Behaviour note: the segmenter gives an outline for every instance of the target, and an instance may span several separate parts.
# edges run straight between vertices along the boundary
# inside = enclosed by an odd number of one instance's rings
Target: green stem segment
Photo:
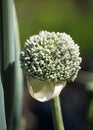
[[[52,115],[53,117],[53,121],[55,130],[64,130],[64,128],[62,116],[61,108],[59,96],[57,97],[56,97],[50,101],[51,105]]]
[[[2,48],[1,55],[1,59],[2,63],[1,68],[2,72],[1,73],[2,80],[2,84],[4,88],[5,105],[6,120],[7,126],[7,130],[11,130],[12,128],[13,117],[14,107],[14,82],[15,78],[14,80],[15,68],[15,47],[14,34],[14,30],[13,13],[13,1],[15,0],[2,0],[2,8],[3,24],[3,34],[2,38],[3,36],[3,41],[1,45],[2,45],[1,48]]]

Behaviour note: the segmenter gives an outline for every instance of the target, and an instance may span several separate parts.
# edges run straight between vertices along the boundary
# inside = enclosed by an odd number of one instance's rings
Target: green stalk
[[[2,8],[3,24],[3,41],[1,46],[2,50],[1,55],[2,60],[1,58],[2,63],[1,68],[2,72],[1,74],[3,87],[4,87],[5,104],[6,121],[7,125],[7,130],[10,130],[12,126],[13,114],[14,110],[13,112],[14,106],[14,83],[15,77],[14,79],[15,67],[15,48],[14,37],[14,33],[13,16],[13,0],[2,0]]]
[[[0,77],[0,130],[6,130],[6,125],[5,114],[4,101],[4,96],[3,87],[1,81],[1,75]]]
[[[2,3],[0,0],[0,130],[6,130],[6,125],[5,112],[4,99],[4,92],[2,83],[1,78],[1,62],[2,64],[1,57],[1,52],[2,50],[1,45],[3,42],[2,35],[3,37],[2,33],[3,35],[3,27],[2,29],[3,24],[2,11]]]
[[[59,96],[57,97],[56,97],[50,101],[51,105],[51,107],[53,119],[54,126],[55,130],[64,130],[63,120],[62,117],[61,108]]]
[[[89,130],[93,130],[93,80],[92,82],[88,82],[86,85],[86,89],[88,94],[89,105],[88,108],[87,115],[89,126]]]
[[[9,63],[13,63],[15,60],[15,50],[14,52],[15,48],[14,44],[15,46],[14,41],[14,31],[13,16],[13,0],[2,0],[3,14],[3,36],[4,40],[3,38],[4,42],[4,70],[6,70],[8,68],[9,64]]]
[[[2,82],[4,88],[5,104],[5,110],[6,116],[7,130],[20,130],[21,118],[22,109],[23,85],[23,80],[22,73],[20,67],[19,61],[20,47],[19,32],[17,23],[17,19],[15,11],[15,8],[13,13],[13,0],[2,0],[2,2],[0,5],[2,5],[1,10],[2,8],[2,23],[3,21],[1,28],[2,26],[2,41],[0,46],[1,50],[1,72],[2,70],[1,74]],[[15,121],[15,125],[14,123]]]
[[[14,113],[15,125],[13,129],[14,130],[20,130],[21,128],[20,129],[21,125],[21,121],[22,111],[22,106],[23,92],[23,79],[22,70],[20,66],[19,60],[20,50],[21,52],[20,48],[20,44],[19,31],[18,25],[16,12],[15,7],[15,5],[13,9],[14,23],[14,29],[15,43],[15,50],[16,48],[15,55],[15,59],[16,57],[15,62],[15,99],[14,103],[15,101],[14,108]]]

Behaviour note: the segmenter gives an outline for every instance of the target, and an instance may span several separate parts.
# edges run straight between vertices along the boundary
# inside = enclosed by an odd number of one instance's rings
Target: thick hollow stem
[[[13,0],[2,0],[2,7],[3,23],[3,34],[2,38],[3,36],[3,41],[1,45],[2,45],[1,48],[2,48],[1,55],[2,64],[1,65],[2,72],[1,74],[3,87],[4,87],[5,106],[6,119],[7,125],[7,130],[10,130],[12,126],[13,117],[14,107],[14,81],[15,65],[15,50],[14,35],[14,31],[13,14]]]
[[[55,130],[64,130],[64,128],[62,116],[61,108],[59,96],[55,98],[50,101],[51,105],[51,107],[53,119],[54,126]]]

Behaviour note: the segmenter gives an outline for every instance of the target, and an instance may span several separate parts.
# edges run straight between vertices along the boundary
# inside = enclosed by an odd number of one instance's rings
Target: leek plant
[[[79,47],[68,34],[64,33],[56,32],[58,33],[45,31],[40,31],[39,34],[33,35],[35,36],[30,36],[29,39],[27,39],[23,48],[23,50],[20,55],[21,66],[25,75],[27,79],[28,87],[30,93],[32,97],[39,101],[43,102],[48,101],[50,100],[52,113],[53,117],[54,126],[55,130],[63,130],[65,129],[62,117],[61,108],[60,104],[59,95],[62,89],[66,86],[66,82],[70,81],[74,81],[76,79],[78,72],[81,69],[80,64],[82,60],[82,59],[80,56]]]

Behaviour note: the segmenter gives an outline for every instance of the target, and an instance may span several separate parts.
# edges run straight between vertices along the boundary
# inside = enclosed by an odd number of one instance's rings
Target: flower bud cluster
[[[38,35],[31,36],[28,40],[26,40],[23,50],[20,55],[21,66],[26,77],[32,76],[30,77],[36,78],[40,80],[46,80],[58,82],[59,81],[74,81],[77,76],[78,72],[81,69],[80,64],[82,60],[80,56],[79,47],[78,45],[74,43],[73,39],[69,35],[65,33],[61,33],[57,32],[57,33],[54,32],[40,31]]]

